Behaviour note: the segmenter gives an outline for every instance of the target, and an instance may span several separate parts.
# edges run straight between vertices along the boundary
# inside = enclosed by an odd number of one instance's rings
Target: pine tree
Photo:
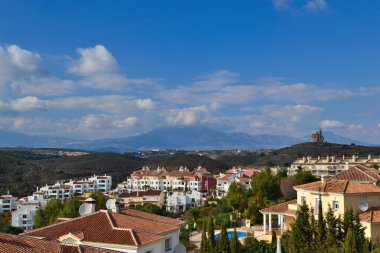
[[[217,240],[216,245],[216,252],[221,253],[228,253],[230,252],[229,245],[229,240],[228,238],[226,226],[224,222],[223,222],[221,227],[221,231]]]
[[[204,219],[203,221],[202,231],[201,242],[200,249],[200,253],[206,253],[208,252],[207,248],[207,244],[206,227],[206,223]]]
[[[234,229],[234,233],[230,241],[230,252],[233,253],[239,253],[241,248],[241,244],[238,238],[236,229]]]
[[[208,220],[208,239],[207,243],[208,247],[208,251],[209,253],[213,253],[215,252],[216,242],[215,237],[214,222],[212,217],[211,216]]]
[[[313,240],[313,237],[310,223],[309,222],[309,210],[307,206],[308,205],[301,205],[298,210],[297,213],[297,217],[292,225],[292,243],[294,243],[294,248],[297,249],[296,253],[308,253],[313,251],[312,248],[311,244]]]
[[[328,247],[335,246],[337,243],[338,239],[337,220],[334,215],[334,212],[330,205],[329,206],[328,211],[326,214],[326,222],[327,228],[326,239],[326,243]]]
[[[40,207],[36,212],[36,215],[34,217],[34,226],[35,230],[36,228],[40,228],[45,226],[48,225],[45,217],[44,212]]]
[[[326,229],[323,215],[323,211],[321,194],[319,194],[319,198],[318,213],[318,244],[321,248],[324,243],[326,234]]]
[[[347,231],[347,234],[344,242],[343,249],[344,249],[344,253],[356,253],[358,252],[357,249],[355,235],[353,230],[350,226]]]

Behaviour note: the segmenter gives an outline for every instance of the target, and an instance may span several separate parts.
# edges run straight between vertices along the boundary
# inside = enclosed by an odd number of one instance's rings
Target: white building
[[[164,253],[185,252],[177,249],[185,247],[179,243],[179,239],[180,227],[185,223],[178,220],[134,210],[125,210],[118,212],[112,212],[108,210],[102,210],[97,212],[88,214],[78,218],[69,219],[64,222],[44,227],[40,229],[25,233],[22,235],[42,239],[48,237],[52,240],[57,241],[63,244],[90,246],[95,246],[99,248],[131,253]]]
[[[5,195],[1,195],[0,198],[0,214],[2,214],[5,212],[10,212],[14,210],[16,210],[18,202],[17,198],[9,194],[9,192]]]
[[[334,176],[343,171],[347,170],[351,167],[359,165],[363,165],[369,167],[375,165],[380,166],[380,157],[375,157],[371,155],[364,157],[360,157],[357,155],[353,155],[350,157],[342,155],[344,156],[327,156],[323,157],[319,156],[317,157],[305,156],[301,158],[296,159],[291,165],[288,169],[288,176],[295,175],[301,168],[303,171],[307,171],[317,177],[326,176]]]
[[[64,200],[72,197],[74,190],[73,192],[72,186],[66,185],[65,185],[62,183],[58,182],[54,185],[49,185],[51,186],[46,185],[46,186],[40,188],[39,191],[44,193],[45,197],[49,198],[56,198],[61,200],[62,201]]]
[[[101,176],[93,175],[95,176],[86,179],[82,179],[77,181],[70,180],[70,182],[64,184],[72,187],[72,189],[73,193],[77,193],[82,194],[86,192],[92,192],[99,191],[106,194],[110,192],[111,191],[112,181],[112,177],[107,175]]]
[[[13,227],[17,227],[27,231],[32,230],[34,225],[34,219],[36,212],[39,208],[44,208],[48,200],[43,196],[45,195],[41,192],[36,192],[31,196],[30,196],[20,199],[15,211],[12,212],[12,225]]]
[[[192,191],[183,192],[185,191],[168,192],[166,198],[166,210],[172,212],[184,212],[186,209],[191,208],[197,206],[201,208],[203,199],[206,198],[206,193],[204,193],[194,190],[190,190]]]

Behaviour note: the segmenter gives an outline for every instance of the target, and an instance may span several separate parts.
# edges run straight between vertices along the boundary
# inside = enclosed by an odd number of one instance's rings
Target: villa
[[[361,222],[365,230],[365,236],[374,243],[379,243],[380,233],[380,187],[373,184],[367,184],[346,180],[330,179],[326,179],[322,177],[321,181],[295,186],[294,188],[297,192],[297,199],[276,205],[260,210],[264,217],[263,226],[264,234],[273,230],[279,230],[281,234],[290,228],[296,217],[299,205],[306,204],[313,210],[313,215],[318,219],[319,198],[321,198],[323,213],[328,211],[329,206],[331,206],[336,217],[342,216],[347,209],[351,208],[355,211],[360,213]],[[278,223],[273,225],[272,218],[273,215],[277,216]]]

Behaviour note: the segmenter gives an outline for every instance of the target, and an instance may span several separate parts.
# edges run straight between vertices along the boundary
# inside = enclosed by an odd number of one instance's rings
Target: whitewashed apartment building
[[[35,192],[32,196],[28,196],[20,199],[15,211],[12,212],[12,226],[20,228],[24,230],[29,231],[33,229],[34,223],[34,219],[36,212],[39,208],[44,208],[49,200],[44,197],[44,193],[40,192]]]
[[[308,156],[304,156],[295,160],[287,170],[288,175],[291,176],[296,174],[301,167],[303,171],[309,172],[315,176],[320,178],[322,176],[335,176],[340,172],[348,170],[351,167],[359,165],[363,165],[369,167],[376,165],[379,166],[380,164],[380,158],[378,155],[377,157],[370,155],[364,157],[360,157],[357,155],[348,156],[342,155],[344,156],[326,156],[324,157],[320,156],[314,157]]]
[[[10,212],[17,209],[18,199],[15,197],[9,194],[9,192],[5,195],[1,195],[0,198],[0,214],[2,214],[5,212]]]

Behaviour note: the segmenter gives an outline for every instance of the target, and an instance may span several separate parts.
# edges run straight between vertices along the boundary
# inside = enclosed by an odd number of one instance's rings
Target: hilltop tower
[[[312,133],[311,138],[311,143],[315,143],[319,144],[320,143],[324,143],[324,137],[321,129],[318,131],[316,131]]]

